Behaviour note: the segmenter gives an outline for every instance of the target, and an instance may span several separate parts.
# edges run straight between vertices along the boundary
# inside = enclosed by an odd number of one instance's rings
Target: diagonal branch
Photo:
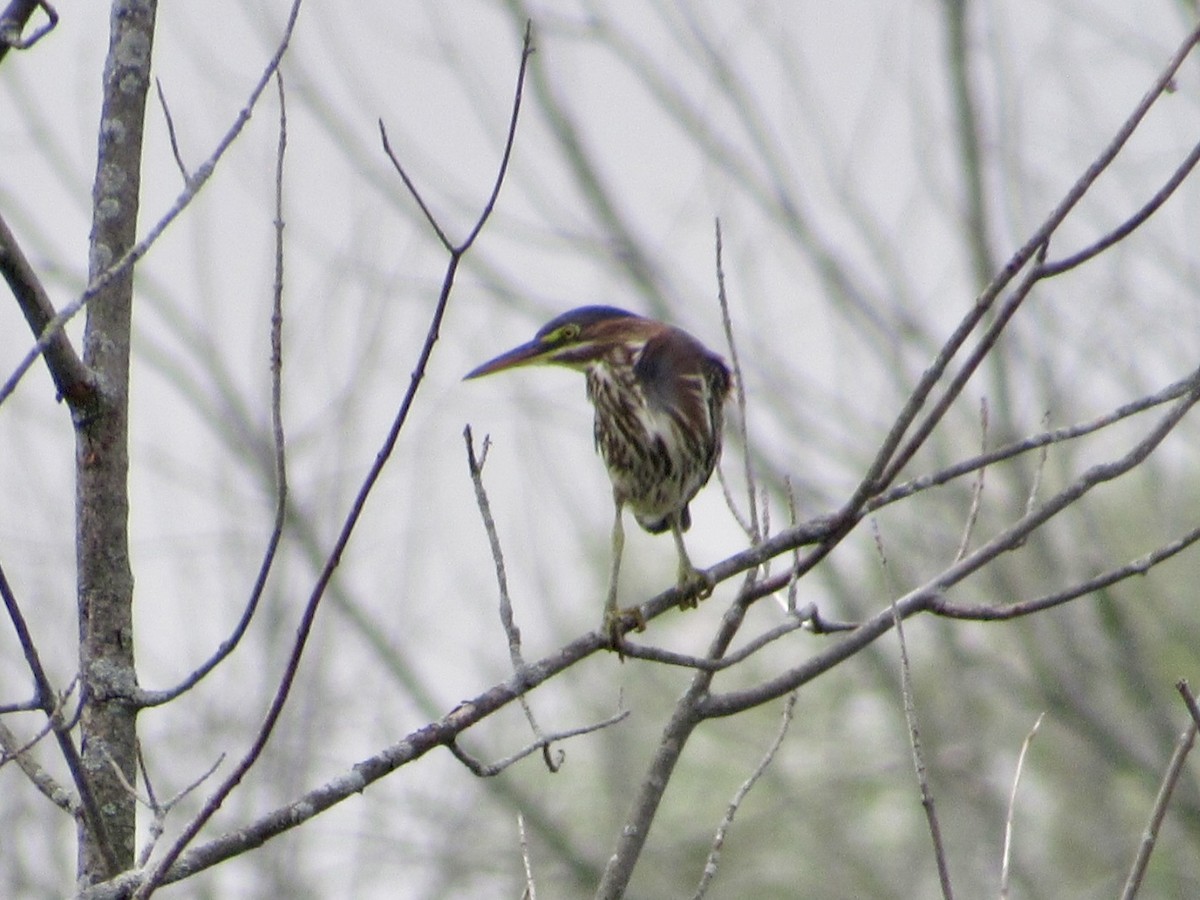
[[[56,27],[59,17],[55,8],[46,0],[13,0],[0,15],[0,62],[11,48],[22,50],[30,49],[43,37]],[[26,36],[22,36],[26,25],[38,8],[42,8],[48,20]]]
[[[526,29],[526,40],[518,72],[516,92],[504,154],[492,192],[468,238],[452,250],[436,305],[408,387],[388,433],[360,487],[307,601],[298,626],[290,655],[273,698],[258,732],[246,753],[211,796],[137,888],[135,894],[138,900],[146,900],[164,880],[174,863],[259,759],[272,734],[289,696],[320,605],[374,487],[393,452],[406,422],[437,338],[451,294],[457,268],[491,213],[505,175],[518,121],[521,89],[531,48],[531,28]]]
[[[0,213],[0,270],[9,286],[34,335],[41,337],[56,317],[53,305],[39,278],[26,258],[9,227]],[[67,398],[73,405],[90,396],[94,389],[93,377],[76,352],[65,332],[59,330],[48,337],[45,350],[46,363],[60,398]]]
[[[164,232],[189,205],[211,177],[217,165],[247,124],[258,100],[278,68],[290,42],[302,0],[293,0],[282,38],[245,104],[208,159],[200,166],[173,204],[142,238],[104,270],[93,277],[81,295],[54,315],[39,333],[35,343],[0,387],[0,404],[4,403],[34,363],[58,338],[67,323],[115,280],[124,276],[134,264],[147,254]],[[65,398],[72,403],[70,395]]]
[[[985,288],[924,373],[882,444],[875,458],[847,506],[848,511],[855,509],[868,498],[890,484],[917,446],[910,440],[905,455],[897,456],[902,440],[952,361],[976,327],[988,313],[1001,293],[1038,252],[1043,252],[1052,236],[1070,212],[1112,162],[1140,124],[1151,107],[1173,82],[1177,71],[1200,40],[1200,24],[1180,44],[1168,63],[1103,150],[1071,187],[1063,198],[1025,244],[1013,254],[1003,268]]]
[[[40,705],[53,724],[52,729],[79,795],[83,820],[112,871],[118,871],[117,860],[105,828],[104,819],[94,794],[80,754],[73,741],[68,728],[61,722],[56,697],[20,607],[2,568],[0,568],[0,596],[12,621],[35,684]]]
[[[903,618],[935,608],[945,591],[966,578],[1000,555],[1021,545],[1033,531],[1070,506],[1098,485],[1115,479],[1135,468],[1150,455],[1200,399],[1200,373],[1199,369],[1193,377],[1191,388],[1142,440],[1124,455],[1113,461],[1092,466],[1068,486],[934,578],[895,601],[896,612]],[[824,652],[754,687],[706,697],[700,704],[698,713],[706,717],[731,715],[783,695],[809,681],[865,648],[893,626],[893,611],[890,606],[862,624],[859,628]]]
[[[1185,680],[1181,680],[1175,685],[1183,697],[1192,718],[1179,737],[1163,778],[1147,825],[1121,895],[1121,900],[1133,900],[1140,888],[1174,789],[1182,773],[1184,764],[1195,743],[1200,722],[1197,718],[1197,707],[1195,698]]]

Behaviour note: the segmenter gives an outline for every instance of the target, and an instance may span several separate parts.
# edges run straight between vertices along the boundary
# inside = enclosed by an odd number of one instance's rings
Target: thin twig
[[[1117,479],[1142,463],[1174,429],[1200,399],[1200,370],[1196,370],[1188,393],[1177,402],[1134,447],[1116,460],[1091,466],[1073,482],[964,558],[895,602],[896,610],[886,609],[864,622],[849,636],[825,652],[754,687],[722,694],[711,693],[698,703],[701,715],[725,716],[783,695],[827,670],[872,642],[892,627],[897,611],[902,619],[919,612],[939,609],[946,591],[1000,555],[1011,551],[1037,529],[1099,485]],[[710,572],[726,577],[732,559],[750,556],[772,546],[770,541],[761,548],[754,548],[713,567]],[[778,575],[755,586],[754,594],[765,597],[782,586]],[[660,597],[642,606],[643,611],[657,615]],[[827,526],[836,534],[840,525],[835,521]],[[746,559],[746,567],[754,564]]]
[[[164,705],[191,689],[226,659],[237,647],[247,630],[257,610],[280,545],[285,525],[288,500],[286,445],[282,414],[282,377],[283,357],[282,342],[284,277],[284,235],[283,200],[284,166],[287,142],[286,100],[282,75],[276,72],[280,111],[275,177],[275,216],[274,276],[270,333],[271,412],[273,457],[275,482],[275,507],[271,529],[261,562],[241,616],[229,637],[224,640],[213,654],[175,686],[159,691],[140,690],[133,700],[141,707]]]
[[[1200,728],[1200,704],[1198,704],[1195,695],[1191,692],[1190,687],[1186,679],[1182,679],[1176,683],[1176,689],[1181,695],[1192,719],[1195,724]]]
[[[953,893],[943,841],[934,798],[930,785],[916,715],[911,670],[901,617],[896,602],[892,601],[891,610],[899,648],[903,705],[908,731],[911,753],[919,788],[921,803],[925,813],[933,846],[942,894],[945,900],[953,900]],[[880,563],[885,575],[885,583],[890,584],[892,577],[877,522],[873,517],[870,521],[872,534]]]
[[[746,517],[738,507],[730,485],[724,473],[724,469],[719,460],[715,470],[726,506],[742,531],[753,544],[754,540],[754,527],[750,519]]]
[[[797,547],[791,552],[792,562],[791,570],[794,576],[788,581],[785,607],[786,612],[794,614],[797,608],[797,597],[799,578],[799,551]],[[790,477],[785,477],[785,489],[788,507],[790,527],[795,528],[798,520],[798,515],[793,487]]]
[[[523,815],[518,812],[517,817],[517,824],[519,841],[525,877],[525,888],[522,896],[524,900],[536,900],[536,890],[529,843],[525,828]]]
[[[1033,740],[1036,735],[1045,716],[1044,711],[1038,717],[1030,731],[1024,739],[1017,761],[1012,783],[1006,816],[999,893],[1001,900],[1007,900],[1009,893],[1010,869],[1012,842],[1017,792],[1027,754]]]
[[[571,729],[554,732],[548,735],[538,735],[537,739],[517,752],[492,763],[484,763],[476,759],[465,751],[453,740],[447,742],[447,746],[455,757],[461,762],[477,777],[494,777],[524,758],[539,750],[545,752],[552,744],[597,731],[609,727],[622,721],[629,715],[629,710],[623,707],[623,701],[619,698],[617,712],[603,720]]]
[[[166,818],[176,805],[195,790],[205,781],[214,774],[226,757],[222,752],[208,769],[164,803],[160,803],[155,796],[145,763],[139,747],[138,761],[142,771],[142,778],[147,790],[147,804],[153,814],[148,830],[147,839],[138,857],[138,867],[145,867],[164,833]]]
[[[514,673],[519,679],[527,667],[522,654],[520,629],[515,622],[508,587],[503,554],[487,494],[482,479],[482,470],[490,444],[489,438],[485,435],[479,456],[476,455],[471,427],[466,425],[463,434],[466,445],[469,470],[474,487],[476,498],[493,557],[499,593],[499,610],[501,622],[505,632]],[[545,763],[550,772],[557,772],[563,760],[563,754],[554,755],[533,713],[527,698],[524,694],[518,699],[536,740],[542,744]]]
[[[84,823],[105,859],[105,864],[110,872],[118,872],[120,868],[107,831],[80,754],[73,741],[69,730],[61,720],[60,703],[44,668],[26,621],[1,565],[0,568],[0,594],[13,625],[35,685],[36,690],[78,794]]]
[[[723,246],[721,225],[719,217],[714,220],[715,250],[715,262],[719,304],[722,317],[722,321],[734,376],[734,387],[738,413],[738,428],[742,446],[743,474],[746,484],[751,543],[758,543],[764,534],[759,518],[756,500],[756,483],[751,456],[751,448],[748,435],[748,421],[745,383],[735,340],[728,300],[723,262]]]
[[[378,123],[383,150],[400,176],[409,192],[416,202],[442,245],[449,252],[453,252],[454,245],[442,228],[437,219],[426,204],[419,190],[414,183],[392,149],[383,120],[379,118]]]
[[[452,250],[434,311],[406,391],[387,435],[359,489],[305,605],[287,663],[262,724],[250,747],[232,771],[210,797],[134,893],[137,900],[146,900],[156,888],[167,880],[172,865],[261,756],[288,699],[321,602],[376,483],[393,452],[425,373],[449,300],[458,266],[491,214],[504,177],[514,141],[520,106],[521,89],[531,49],[529,43],[531,31],[527,28],[503,158],[490,196],[468,238]]]
[[[1200,713],[1186,680],[1181,680],[1175,685],[1189,709],[1190,721],[1179,737],[1161,783],[1147,824],[1121,895],[1121,900],[1134,900],[1140,889],[1163,821],[1174,789],[1182,772],[1184,763],[1194,744],[1200,727]]]
[[[169,140],[173,155],[182,177],[185,187],[190,183],[191,177],[182,158],[179,147],[174,122],[162,87],[161,80],[156,77],[155,82],[156,89],[168,131]]]
[[[657,647],[628,642],[625,651],[626,656],[672,665],[712,672],[720,671],[742,662],[776,640],[805,627],[809,622],[809,617],[804,612],[790,611],[784,622],[762,633],[734,652],[716,659],[684,654]]]
[[[957,562],[965,556],[969,547],[971,537],[978,519],[985,483],[986,466],[980,466],[976,472],[976,476],[972,490],[971,500],[966,523],[960,543],[954,559]],[[980,453],[981,457],[987,453],[988,424],[989,419],[987,398],[983,397],[980,402],[981,446]]]
[[[1142,224],[1171,196],[1200,160],[1200,143],[1197,143],[1165,183],[1142,208],[1116,228],[1096,241],[1091,245],[1064,259],[1047,263],[1042,267],[1047,277],[1052,277],[1070,270],[1082,264],[1124,239]]]
[[[1136,559],[1066,588],[1034,599],[1008,604],[958,605],[941,598],[933,599],[928,608],[928,612],[949,618],[982,621],[998,621],[1018,618],[1049,609],[1110,586],[1133,576],[1144,575],[1150,569],[1200,541],[1200,526],[1184,535]]]
[[[0,388],[0,405],[8,398],[37,359],[58,337],[65,325],[112,282],[121,277],[151,249],[165,231],[188,206],[210,178],[228,149],[239,136],[249,120],[258,100],[278,68],[290,42],[302,0],[293,0],[283,35],[273,55],[230,128],[220,140],[212,153],[198,169],[170,208],[149,230],[145,236],[108,267],[93,278],[79,297],[59,311],[38,334],[36,342]]]
[[[969,458],[939,471],[898,484],[872,499],[866,506],[866,511],[873,511],[927,489],[945,484],[962,476],[1002,461],[1011,459],[1037,449],[1042,450],[1026,509],[1027,514],[1031,509],[1040,486],[1040,476],[1049,446],[1092,434],[1134,415],[1144,412],[1184,395],[1194,387],[1197,376],[1193,373],[1186,378],[1177,381],[1155,392],[1124,404],[1096,418],[1072,425],[1032,435],[984,454]],[[1048,417],[1043,419],[1044,426],[1048,421]]]
[[[1050,444],[1046,443],[1041,446],[1032,481],[1026,503],[1025,510],[1026,515],[1033,510],[1036,504],[1048,458]],[[1045,412],[1042,423],[1044,429],[1049,425],[1049,412]]]
[[[798,692],[794,691],[788,695],[784,704],[777,733],[768,749],[752,773],[742,784],[734,794],[716,831],[696,890],[693,895],[693,900],[702,900],[718,870],[720,854],[723,848],[727,833],[739,808],[750,791],[763,775],[774,759],[786,736],[793,718]]]
[[[4,749],[0,757],[0,766],[10,760],[15,761],[17,765],[37,790],[58,807],[71,815],[78,815],[81,809],[78,799],[34,760],[28,751],[48,733],[52,730],[52,723],[48,720],[36,737],[22,745],[17,737],[4,723],[0,721],[0,748]]]

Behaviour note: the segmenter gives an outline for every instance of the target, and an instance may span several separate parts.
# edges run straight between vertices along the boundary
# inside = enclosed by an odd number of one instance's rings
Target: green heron
[[[645,623],[637,607],[617,611],[617,585],[624,540],[622,509],[628,505],[641,528],[656,535],[671,530],[679,555],[678,585],[685,595],[679,607],[695,607],[699,599],[711,593],[713,583],[690,562],[681,534],[690,527],[689,503],[711,476],[721,450],[723,405],[730,391],[730,373],[724,361],[689,334],[673,326],[608,306],[586,306],[564,313],[543,326],[531,340],[475,368],[465,377],[469,379],[524,365],[554,363],[585,373],[588,397],[595,409],[594,438],[612,482],[615,512],[612,534],[612,564],[603,625],[613,647],[619,650],[627,616],[640,631]]]

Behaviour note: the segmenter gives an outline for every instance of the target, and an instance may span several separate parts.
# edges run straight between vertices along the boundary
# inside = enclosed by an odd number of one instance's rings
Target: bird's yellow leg
[[[617,651],[623,661],[624,657],[621,653],[625,619],[628,617],[639,632],[645,630],[645,621],[638,606],[622,610],[617,608],[617,599],[620,567],[624,543],[624,533],[622,519],[622,505],[617,502],[612,533],[612,558],[609,587],[605,605],[602,627],[608,636],[611,647]]]
[[[680,609],[696,608],[699,601],[710,596],[715,586],[713,579],[696,568],[692,563],[687,553],[679,523],[676,519],[671,525],[671,530],[679,554],[678,581],[678,588],[686,594],[679,604]]]

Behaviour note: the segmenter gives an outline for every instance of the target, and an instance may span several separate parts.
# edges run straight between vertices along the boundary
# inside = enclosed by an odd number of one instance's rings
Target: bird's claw
[[[705,572],[693,568],[680,572],[678,588],[682,595],[678,605],[681,610],[697,608],[699,602],[708,598],[712,593],[715,587],[715,581],[712,576]]]
[[[620,660],[624,662],[624,634],[631,629],[641,632],[645,631],[646,621],[639,607],[634,606],[622,609],[613,609],[606,612],[602,628],[608,638],[609,648],[617,652]]]

